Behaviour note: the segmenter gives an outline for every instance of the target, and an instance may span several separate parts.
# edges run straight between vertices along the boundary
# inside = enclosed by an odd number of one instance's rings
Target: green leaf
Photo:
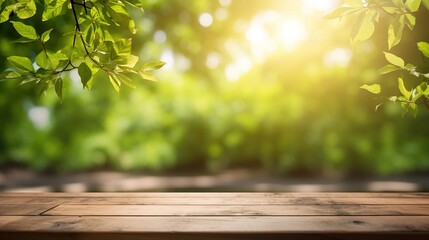
[[[50,34],[53,29],[50,29],[46,31],[42,34],[41,39],[42,42],[45,43],[48,41],[49,41],[50,37]]]
[[[389,63],[393,64],[393,65],[398,67],[403,68],[405,67],[405,63],[403,59],[391,53],[385,52],[384,51],[385,57]]]
[[[18,2],[17,4],[9,5],[6,6],[3,10],[0,15],[0,23],[2,23],[10,19],[9,18],[9,17],[11,14],[16,5],[18,5]]]
[[[35,29],[31,26],[30,25],[26,25],[23,23],[15,21],[11,21],[12,24],[16,31],[22,36],[29,39],[37,40],[38,38],[38,36]]]
[[[36,56],[35,60],[37,65],[43,68],[48,69],[54,70],[60,66],[60,62],[68,60],[67,56],[63,53],[54,53],[47,51],[48,52],[42,51]]]
[[[116,55],[117,56],[128,56],[130,53],[131,55],[132,39],[130,38],[128,39],[120,39],[114,42],[113,49],[114,47],[114,52]]]
[[[427,83],[425,82],[423,82],[416,88],[418,92],[422,92],[420,93],[426,97],[428,97],[429,95],[429,87]]]
[[[34,72],[34,68],[32,64],[31,60],[25,57],[19,56],[12,56],[7,58],[7,60],[11,63],[17,68],[24,71],[29,72]]]
[[[61,61],[65,61],[68,60],[67,56],[63,53],[59,52],[55,53],[48,52],[49,60],[51,63],[52,69],[55,69],[59,67],[61,62]]]
[[[129,15],[128,11],[126,9],[123,4],[112,4],[114,5],[109,5],[107,8],[107,12],[114,24],[118,26],[125,26],[129,27],[129,29],[133,34],[136,33],[135,24],[134,22]]]
[[[396,13],[398,9],[395,7],[382,7],[382,9],[388,13],[392,14]]]
[[[65,13],[67,10],[67,8],[68,0],[53,0],[48,3],[47,5],[45,2],[45,8],[42,15],[42,21],[46,21],[52,18]]]
[[[419,50],[425,57],[429,58],[429,43],[425,42],[419,42],[417,45]]]
[[[59,76],[55,81],[55,91],[59,99],[61,100],[63,96],[63,81]]]
[[[378,74],[383,75],[381,74],[385,74],[396,71],[402,69],[398,67],[390,64],[384,66],[378,70]]]
[[[121,82],[117,78],[114,74],[109,74],[109,79],[115,90],[118,92],[120,91]]]
[[[13,42],[20,43],[27,43],[37,41],[34,39],[30,39],[22,37],[18,39]]]
[[[165,65],[166,63],[162,61],[152,61],[145,63],[142,67],[142,71],[150,71],[159,69]]]
[[[411,96],[412,96],[412,92],[407,90],[404,84],[404,82],[402,78],[400,76],[398,79],[398,86],[399,90],[404,97],[408,100],[410,100]]]
[[[22,79],[22,75],[19,73],[15,71],[12,71],[8,70],[4,72],[0,75],[0,81],[13,80],[17,80]]]
[[[117,76],[120,81],[125,84],[131,88],[135,89],[136,87],[134,83],[129,77],[124,74],[118,74]]]
[[[121,67],[132,68],[135,66],[139,59],[137,56],[133,55],[129,54],[131,55],[129,55],[122,59],[126,60],[123,62],[125,63],[120,64]]]
[[[331,19],[339,18],[350,13],[350,11],[355,9],[357,8],[347,7],[339,7],[332,12],[324,16],[324,18]]]
[[[392,96],[388,98],[390,101],[395,102],[399,99],[398,98],[397,96]]]
[[[407,0],[405,4],[408,9],[412,12],[416,12],[419,8],[421,3],[421,0]]]
[[[429,10],[429,0],[422,0],[423,5]]]
[[[46,52],[42,51],[36,56],[35,60],[36,64],[40,67],[46,69],[52,69],[51,67],[51,63],[48,56],[47,56]]]
[[[154,81],[158,81],[157,80],[152,74],[142,71],[140,71],[138,72],[141,77],[146,80]]]
[[[19,1],[19,7],[15,10],[14,10],[18,18],[23,19],[27,19],[35,15],[37,9],[36,8],[35,1],[33,0],[28,0],[26,1]]]
[[[405,14],[406,19],[405,17],[406,21],[407,19],[406,23],[410,30],[413,30],[416,23],[416,17],[410,14]]]
[[[79,65],[78,70],[78,72],[80,77],[84,88],[87,87],[88,89],[87,83],[91,80],[92,76],[92,72],[91,70],[85,62],[83,62]]]
[[[140,0],[124,0],[125,2],[131,6],[136,8],[142,11],[143,12],[144,12],[143,5]]]
[[[364,41],[370,38],[374,32],[375,28],[373,20],[374,14],[374,12],[370,11],[366,11],[365,13],[361,13],[353,26],[352,31],[352,41],[353,43],[360,42]]]
[[[381,86],[378,84],[374,84],[370,85],[364,84],[366,85],[362,85],[360,88],[364,89],[374,94],[380,94],[381,92]]]
[[[401,41],[404,27],[405,23],[405,19],[404,15],[401,15],[396,21],[396,19],[389,24],[388,33],[388,46],[389,50],[394,46],[398,44]]]
[[[80,63],[84,61],[85,52],[83,49],[75,47],[69,46],[64,48],[60,51],[64,54],[65,54],[66,58],[71,61],[72,64],[76,66],[79,65],[80,65]]]

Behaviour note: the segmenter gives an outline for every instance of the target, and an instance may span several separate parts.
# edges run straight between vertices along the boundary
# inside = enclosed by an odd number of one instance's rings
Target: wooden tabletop
[[[160,239],[326,239],[379,239],[384,236],[393,239],[429,239],[429,193],[0,193],[0,239]]]

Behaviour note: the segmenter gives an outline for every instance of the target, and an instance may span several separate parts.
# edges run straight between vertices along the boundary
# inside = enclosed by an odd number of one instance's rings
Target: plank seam
[[[40,215],[38,216],[42,216],[49,211],[50,211],[59,206],[59,205],[60,204],[56,205],[38,214]]]

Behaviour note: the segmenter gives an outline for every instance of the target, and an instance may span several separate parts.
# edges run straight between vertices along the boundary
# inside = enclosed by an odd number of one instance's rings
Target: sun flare
[[[291,19],[285,19],[281,25],[279,30],[278,37],[281,41],[283,46],[286,50],[293,50],[298,44],[306,39],[307,35],[307,31],[305,26],[299,19],[293,18],[289,18]]]
[[[294,50],[300,43],[306,39],[307,35],[307,30],[305,24],[299,18],[291,16],[283,16],[277,12],[271,11],[267,11],[255,16],[252,20],[246,33],[246,37],[250,44],[251,51],[254,58],[258,60],[263,60],[268,55],[279,50],[283,50],[288,52]]]

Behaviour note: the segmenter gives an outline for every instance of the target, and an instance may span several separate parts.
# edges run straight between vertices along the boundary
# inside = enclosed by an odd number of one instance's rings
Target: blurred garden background
[[[62,103],[58,99],[53,90],[40,97],[31,84],[19,86],[17,82],[7,81],[0,83],[0,170],[4,175],[11,169],[25,169],[40,174],[65,174],[100,171],[120,171],[140,175],[151,174],[166,175],[188,173],[222,174],[233,169],[243,169],[265,173],[276,178],[313,177],[322,178],[385,177],[404,175],[427,175],[429,171],[429,110],[421,108],[416,118],[410,114],[402,116],[400,104],[386,103],[375,110],[376,105],[387,100],[359,88],[363,84],[381,83],[397,85],[395,74],[379,76],[377,70],[386,64],[382,51],[386,51],[386,24],[381,21],[373,38],[357,45],[350,44],[350,19],[330,20],[322,18],[342,3],[335,0],[309,0],[295,1],[273,0],[148,0],[144,2],[145,13],[132,12],[139,29],[133,41],[133,53],[144,60],[162,60],[167,64],[155,74],[158,81],[139,82],[137,89],[123,88],[117,94],[107,79],[96,79],[90,91],[83,89],[76,71],[71,71],[65,82],[66,86]],[[14,42],[19,36],[9,22],[0,24],[0,69],[7,69],[6,57],[12,55],[36,56],[35,46]],[[414,32],[404,32],[402,43],[393,51],[408,59],[420,59],[415,42],[429,39],[427,28],[429,17],[428,11],[422,7]],[[59,36],[73,30],[74,24],[69,15],[60,16],[48,26],[38,21],[26,21],[42,31],[54,27],[52,34]],[[71,42],[59,41],[50,44],[53,49]]]

